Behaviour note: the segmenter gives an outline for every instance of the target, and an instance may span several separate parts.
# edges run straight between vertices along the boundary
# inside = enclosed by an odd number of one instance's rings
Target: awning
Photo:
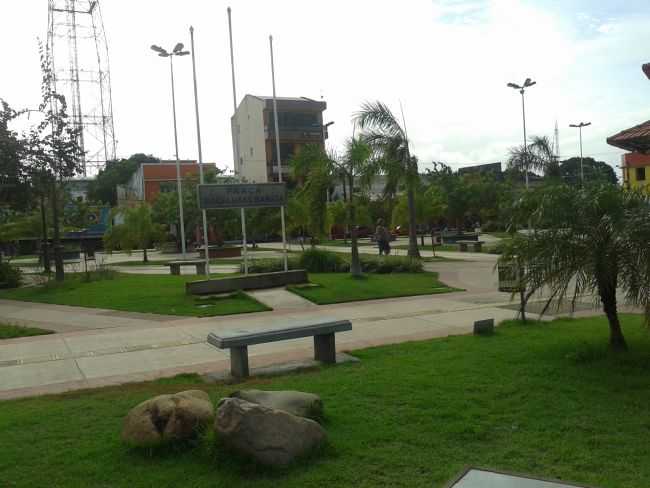
[[[644,153],[650,153],[650,120],[631,128],[622,131],[608,138],[607,139],[607,143],[611,145],[628,151]]]

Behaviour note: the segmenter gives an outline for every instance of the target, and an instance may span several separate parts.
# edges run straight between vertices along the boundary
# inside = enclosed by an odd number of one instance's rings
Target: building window
[[[640,168],[636,168],[636,180],[639,181],[645,181],[646,177],[646,172],[644,167]]]
[[[177,192],[177,183],[169,181],[164,181],[166,182],[161,182],[159,186],[161,194],[162,193]]]

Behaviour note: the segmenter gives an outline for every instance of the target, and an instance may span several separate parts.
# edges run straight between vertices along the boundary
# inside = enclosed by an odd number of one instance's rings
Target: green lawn
[[[568,320],[525,326],[509,324],[490,337],[461,336],[368,349],[355,352],[362,362],[230,386],[204,384],[194,376],[30,399],[0,402],[0,429],[3,447],[0,461],[3,487],[169,487],[173,486],[249,488],[392,487],[440,487],[467,465],[526,473],[605,488],[638,488],[650,486],[650,445],[648,438],[650,427],[650,338],[639,317],[624,317],[624,328],[631,350],[625,354],[610,354],[606,351],[607,329],[604,319]],[[119,437],[123,418],[131,407],[154,395],[198,387],[208,392],[214,401],[240,388],[293,389],[315,392],[324,399],[329,444],[321,455],[283,470],[271,471],[248,464],[215,447],[213,433],[193,448],[150,453],[130,450],[121,444]]]
[[[49,286],[41,287],[29,287],[0,291],[0,298],[12,299],[56,304],[103,308],[134,312],[152,313],[191,316],[211,316],[263,311],[270,309],[241,291],[228,296],[204,300],[185,294],[185,282],[197,280],[197,276],[191,275],[174,276],[170,275],[146,275],[116,274],[115,278],[86,283],[81,281],[81,276],[68,274],[65,282],[60,285],[51,282]]]
[[[444,293],[456,290],[439,282],[437,273],[424,272],[420,273],[398,273],[384,274],[366,273],[360,278],[354,278],[348,273],[309,273],[309,279],[312,284],[319,285],[314,287],[294,286],[286,287],[291,291],[317,304],[325,304],[406,296]]]
[[[54,333],[53,331],[34,327],[30,327],[14,325],[10,324],[4,324],[0,323],[0,340],[4,339],[8,339],[41,335],[45,335]]]

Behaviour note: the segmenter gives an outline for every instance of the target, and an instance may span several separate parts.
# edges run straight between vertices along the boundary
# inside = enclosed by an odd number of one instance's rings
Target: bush
[[[412,273],[423,272],[423,268],[422,261],[404,256],[388,256],[382,257],[376,256],[360,255],[362,272],[383,274],[392,273]]]
[[[350,272],[350,256],[335,252],[316,249],[308,249],[298,257],[289,257],[289,269],[304,269],[310,273],[344,272]],[[423,272],[422,261],[404,256],[389,256],[383,257],[360,254],[361,267],[363,272],[368,273],[386,274],[391,273],[412,273]],[[282,258],[266,258],[256,260],[249,263],[249,273],[257,273],[279,272],[284,270]],[[240,270],[243,272],[243,263]]]
[[[249,266],[248,267],[249,273],[262,273],[279,272],[284,270],[284,265],[283,258],[265,258],[263,259],[257,259],[249,262]],[[291,270],[300,268],[297,258],[290,257],[288,260],[288,268]],[[244,271],[244,264],[242,263],[240,267],[242,274]]]
[[[343,271],[345,267],[345,261],[343,257],[340,253],[318,249],[310,249],[305,251],[300,255],[299,262],[299,266],[309,272],[317,273],[328,272],[336,272]]]
[[[14,288],[19,287],[22,283],[22,273],[20,269],[16,267],[12,266],[8,262],[0,263],[0,288]]]

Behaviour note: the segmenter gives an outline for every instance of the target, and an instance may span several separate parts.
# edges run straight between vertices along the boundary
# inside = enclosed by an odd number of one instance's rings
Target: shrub
[[[423,271],[422,261],[404,256],[388,256],[382,257],[376,256],[360,255],[362,271],[369,273],[376,273],[380,274],[393,273],[415,273]]]
[[[300,255],[299,262],[299,266],[309,272],[317,273],[326,272],[338,272],[344,270],[345,261],[340,253],[318,249],[310,249],[305,251]]]
[[[17,267],[13,266],[6,262],[2,262],[0,265],[0,288],[14,288],[19,287],[22,283],[22,274],[21,270]]]
[[[249,273],[266,273],[284,271],[284,265],[283,258],[265,258],[263,259],[257,259],[249,262],[249,266],[248,267]],[[290,257],[288,260],[288,269],[300,269],[297,258]],[[244,264],[242,263],[240,267],[242,274],[244,271]]]

